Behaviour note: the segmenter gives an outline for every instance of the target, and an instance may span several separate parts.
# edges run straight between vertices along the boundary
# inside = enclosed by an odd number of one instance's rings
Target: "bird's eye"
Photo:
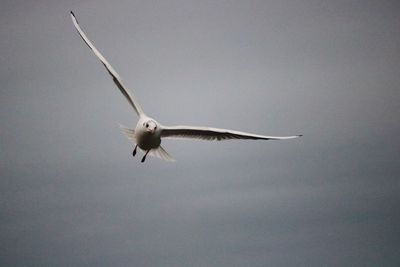
[[[149,126],[148,122],[146,125],[147,129]]]

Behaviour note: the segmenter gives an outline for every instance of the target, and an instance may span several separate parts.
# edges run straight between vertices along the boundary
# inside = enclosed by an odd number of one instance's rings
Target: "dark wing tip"
[[[296,136],[301,137],[304,135],[302,134]]]
[[[74,20],[75,18],[75,20],[79,25],[79,23],[73,11],[70,11],[70,13],[73,18]]]

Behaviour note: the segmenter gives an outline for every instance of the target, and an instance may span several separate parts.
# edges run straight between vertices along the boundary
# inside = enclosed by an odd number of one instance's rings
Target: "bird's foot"
[[[145,154],[141,160],[142,163],[145,161],[146,157],[150,150],[148,150]]]
[[[137,145],[136,145],[132,153],[132,156],[135,157],[137,150]]]

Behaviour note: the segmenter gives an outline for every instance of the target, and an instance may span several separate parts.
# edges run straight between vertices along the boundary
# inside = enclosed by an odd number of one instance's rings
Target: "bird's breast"
[[[152,134],[146,131],[137,131],[136,133],[135,131],[136,142],[139,147],[144,150],[147,150],[156,148],[160,145],[161,141],[161,137],[155,134]]]

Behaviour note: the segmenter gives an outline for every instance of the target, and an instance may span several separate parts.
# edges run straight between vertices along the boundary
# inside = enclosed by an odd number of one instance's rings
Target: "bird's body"
[[[133,156],[135,156],[137,147],[146,152],[141,161],[145,161],[147,154],[169,161],[175,161],[161,146],[161,142],[162,138],[186,138],[208,140],[246,139],[251,140],[280,140],[297,138],[302,135],[286,136],[282,137],[274,136],[266,136],[231,130],[216,128],[204,127],[182,126],[163,126],[154,119],[146,115],[131,91],[124,85],[119,75],[104,57],[91,42],[81,28],[78,23],[73,12],[71,10],[71,17],[75,27],[82,38],[89,47],[100,60],[112,77],[114,82],[130,104],[139,117],[138,122],[135,129],[130,129],[121,125],[121,128],[128,138],[133,141],[136,145],[133,151]]]
[[[145,151],[152,149],[155,149],[159,147],[161,143],[161,127],[159,127],[157,122],[153,119],[148,117],[143,117],[141,118],[140,118],[135,128],[135,133],[134,135],[136,143],[138,147]],[[146,125],[150,125],[148,126],[146,128]]]

